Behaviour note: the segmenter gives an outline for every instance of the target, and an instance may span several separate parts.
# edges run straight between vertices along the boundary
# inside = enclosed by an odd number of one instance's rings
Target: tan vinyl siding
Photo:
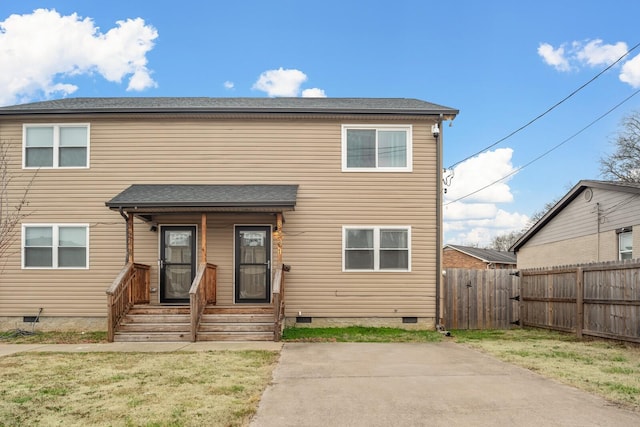
[[[43,307],[43,314],[54,316],[103,316],[106,312],[105,291],[125,263],[125,224],[119,213],[107,209],[104,203],[132,184],[158,183],[251,184],[299,184],[296,211],[285,213],[283,261],[293,267],[287,275],[287,315],[338,317],[435,317],[436,247],[437,150],[430,129],[432,120],[356,120],[352,117],[329,119],[217,119],[212,117],[155,119],[142,116],[133,118],[74,117],[68,122],[86,122],[91,124],[89,169],[21,170],[23,120],[0,122],[0,139],[11,144],[11,168],[15,176],[11,186],[11,197],[15,200],[33,176],[25,223],[90,223],[90,270],[21,270],[19,233],[0,278],[0,316],[21,316]],[[341,126],[346,123],[413,125],[413,173],[341,172]],[[411,272],[380,272],[364,273],[342,272],[342,229],[344,225],[411,226]],[[274,224],[273,216],[267,214],[253,215],[208,214],[208,261],[218,265],[218,298],[221,303],[233,302],[233,224]],[[157,287],[158,233],[149,232],[149,224],[135,220],[135,261],[152,265],[152,287]],[[155,219],[159,223],[200,224],[200,215]],[[41,119],[40,123],[61,123],[59,119]]]

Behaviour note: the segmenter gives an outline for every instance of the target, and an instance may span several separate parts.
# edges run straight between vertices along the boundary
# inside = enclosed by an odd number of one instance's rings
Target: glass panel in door
[[[161,242],[160,273],[161,303],[185,303],[189,301],[189,291],[193,280],[195,276],[195,240],[196,226],[166,226],[161,228],[162,231]]]
[[[270,227],[258,226],[236,227],[236,252],[235,257],[236,269],[235,290],[236,302],[265,303],[270,302],[270,282],[271,250]]]

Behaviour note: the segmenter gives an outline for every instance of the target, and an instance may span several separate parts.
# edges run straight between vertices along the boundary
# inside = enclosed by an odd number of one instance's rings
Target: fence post
[[[578,267],[576,270],[576,333],[577,337],[581,339],[583,335],[584,319],[584,272],[582,267]]]

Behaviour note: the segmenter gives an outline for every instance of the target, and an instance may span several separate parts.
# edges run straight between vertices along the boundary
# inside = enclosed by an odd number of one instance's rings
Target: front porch
[[[136,263],[128,263],[123,269],[107,292],[108,300],[108,341],[165,341],[279,341],[284,324],[284,276],[289,267],[281,265],[274,272],[271,303],[250,305],[216,305],[216,266],[211,264],[201,265],[189,291],[190,305],[149,305],[150,273],[150,266]]]
[[[284,265],[282,251],[284,210],[293,210],[297,186],[174,186],[170,187],[172,200],[167,202],[167,186],[132,186],[106,204],[113,210],[118,210],[126,222],[126,263],[107,291],[108,341],[227,341],[280,340],[284,317],[284,276],[289,267]],[[146,263],[135,262],[134,253],[134,217],[141,219],[155,232],[158,224],[164,230],[160,233],[158,268],[149,264],[149,238],[143,246],[147,252]],[[276,222],[262,221],[262,226],[238,225],[235,221],[233,244],[225,239],[219,240],[220,231],[213,229],[208,235],[208,219],[211,214],[224,219],[231,215],[246,215],[248,212]],[[208,236],[212,239],[219,258],[221,250],[234,252],[220,267],[208,261]],[[169,215],[173,222],[190,217],[194,226],[175,226],[163,221]],[[234,193],[234,200],[219,200]],[[272,199],[265,199],[265,191],[274,195]],[[189,200],[176,200],[176,195],[186,197]],[[156,284],[160,287],[159,301]],[[224,272],[221,283],[219,271]],[[235,297],[229,298],[232,288]],[[226,297],[218,302],[219,295]]]

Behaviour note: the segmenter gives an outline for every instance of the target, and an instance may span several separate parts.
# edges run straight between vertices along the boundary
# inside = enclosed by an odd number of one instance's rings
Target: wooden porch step
[[[191,340],[190,323],[190,310],[188,306],[169,306],[137,305],[131,308],[118,327],[118,329],[114,335],[114,341],[119,342],[188,342]]]
[[[197,341],[274,341],[274,334],[272,330],[271,332],[203,332],[199,332],[197,335]]]
[[[124,317],[123,322],[127,324],[131,323],[142,324],[146,323],[149,324],[174,323],[183,323],[190,324],[190,314],[185,315],[179,314],[170,315],[166,314],[133,314],[129,313]]]
[[[201,323],[199,329],[199,334],[203,332],[227,332],[231,333],[236,332],[273,332],[274,327],[273,323],[225,323],[222,322],[218,323]]]
[[[211,305],[206,307],[200,323],[197,335],[197,341],[274,341],[274,308],[269,305],[249,305],[215,306]],[[190,325],[191,318],[189,306],[171,306],[137,305],[131,308],[120,324],[114,336],[114,342],[188,342],[191,338]]]
[[[273,324],[274,320],[274,314],[203,314],[201,320],[201,324],[204,323],[269,323],[269,322]]]
[[[208,305],[205,309],[204,314],[269,314],[273,315],[274,311],[274,307],[270,305],[248,306],[242,306],[238,305],[228,306],[224,306]]]
[[[143,305],[135,305],[129,310],[128,314],[135,315],[142,315],[146,314],[151,315],[190,315],[190,307],[181,305],[179,306],[165,306]]]
[[[161,322],[157,323],[135,322],[128,322],[120,325],[117,332],[138,332],[157,333],[172,332],[190,334],[190,323],[177,323]]]
[[[155,332],[151,333],[145,332],[116,332],[114,335],[114,341],[117,342],[189,342],[191,338],[189,331],[185,333],[181,332]]]

